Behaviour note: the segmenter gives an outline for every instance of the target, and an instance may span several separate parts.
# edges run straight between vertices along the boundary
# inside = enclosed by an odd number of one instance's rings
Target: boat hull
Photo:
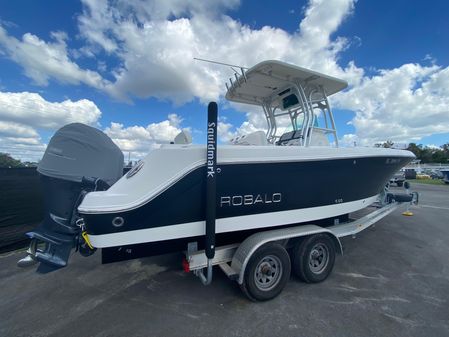
[[[242,163],[221,163],[217,174],[216,223],[216,234],[275,227],[332,218],[358,210],[372,204],[392,175],[412,159],[406,156],[388,156],[377,156],[320,160]],[[197,237],[205,234],[205,211],[206,167],[201,165],[188,173],[141,206],[122,211],[90,213],[81,214],[85,221],[91,243],[96,247],[101,248]],[[123,225],[118,227],[111,224],[116,217],[124,218]]]

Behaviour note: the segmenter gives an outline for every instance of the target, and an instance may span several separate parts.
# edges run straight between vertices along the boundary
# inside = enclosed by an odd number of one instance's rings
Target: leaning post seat
[[[121,177],[123,173],[123,155],[121,151],[106,134],[95,128],[79,123],[73,123],[60,128],[51,139],[42,159],[37,168],[39,172],[44,194],[45,214],[43,222],[33,231],[26,234],[32,239],[40,243],[45,243],[45,249],[36,251],[35,258],[45,265],[54,268],[66,266],[71,249],[78,243],[80,229],[75,222],[78,218],[77,209],[85,194],[91,191],[106,189]]]
[[[302,141],[303,137],[300,130],[295,130],[288,132],[284,133],[276,143],[276,145],[284,146],[299,145],[300,145],[301,141]]]

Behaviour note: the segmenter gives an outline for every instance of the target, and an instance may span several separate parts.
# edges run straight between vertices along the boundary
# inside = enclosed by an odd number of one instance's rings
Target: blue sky
[[[281,8],[278,1],[189,1],[171,0],[98,2],[94,0],[76,1],[4,1],[0,2],[0,150],[23,159],[39,159],[50,137],[59,126],[78,120],[102,129],[126,152],[138,159],[160,143],[167,142],[183,128],[190,129],[195,143],[204,142],[205,111],[208,100],[219,100],[221,123],[219,132],[223,142],[236,135],[263,128],[260,112],[224,102],[224,82],[230,74],[228,69],[193,61],[194,56],[248,66],[266,59],[278,59],[343,78],[351,84],[346,91],[331,98],[341,143],[368,145],[389,139],[399,143],[414,142],[437,145],[449,142],[449,44],[448,1],[433,1],[432,5],[417,1],[365,1],[339,0],[284,1]]]

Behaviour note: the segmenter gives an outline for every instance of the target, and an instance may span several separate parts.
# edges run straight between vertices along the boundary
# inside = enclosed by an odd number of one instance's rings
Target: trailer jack
[[[199,277],[203,285],[209,285],[212,281],[213,271],[213,267],[211,259],[208,259],[207,262],[207,267],[202,269],[194,270],[194,272],[195,276]],[[206,275],[205,277],[204,270],[205,268],[206,270]]]

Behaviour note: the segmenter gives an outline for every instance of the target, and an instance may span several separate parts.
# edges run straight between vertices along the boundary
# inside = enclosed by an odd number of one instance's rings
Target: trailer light
[[[187,273],[191,272],[190,271],[190,268],[189,263],[185,257],[183,257],[182,262],[183,270]]]

